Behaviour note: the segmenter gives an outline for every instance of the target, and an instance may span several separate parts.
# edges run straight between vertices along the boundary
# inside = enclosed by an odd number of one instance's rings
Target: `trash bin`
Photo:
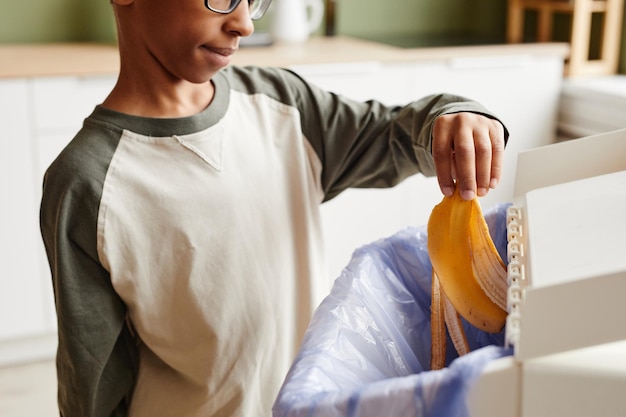
[[[430,324],[431,264],[428,256],[426,226],[409,228],[356,250],[350,262],[335,282],[330,293],[315,311],[306,333],[300,350],[284,382],[273,408],[273,417],[436,417],[467,416],[466,397],[469,388],[489,361],[513,353],[504,347],[504,333],[488,334],[463,321],[471,352],[459,359],[448,337],[446,368],[430,372]],[[501,204],[484,213],[494,242],[503,259],[506,260],[506,204]]]

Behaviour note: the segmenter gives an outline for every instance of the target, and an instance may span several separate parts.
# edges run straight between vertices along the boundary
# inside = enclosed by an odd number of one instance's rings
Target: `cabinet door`
[[[82,122],[92,111],[95,106],[103,101],[114,85],[115,81],[115,76],[97,76],[81,77],[67,76],[65,77],[39,77],[31,80],[32,86],[34,121],[37,133],[47,132],[70,131],[75,132],[82,126]]]
[[[37,189],[41,187],[41,183],[35,177],[34,150],[32,146],[32,124],[28,105],[29,89],[27,80],[1,80],[0,85],[0,114],[2,114],[2,152],[0,152],[0,192],[2,196],[0,223],[1,238],[0,243],[0,341],[22,337],[28,337],[46,332],[49,319],[46,306],[51,304],[51,283],[43,278],[40,261],[42,246],[39,230]]]
[[[440,201],[441,195],[435,181],[420,175],[415,175],[392,188],[382,189],[349,189],[321,206],[322,223],[326,244],[326,252],[328,267],[328,278],[331,283],[348,264],[354,251],[360,247],[391,235],[410,226],[423,226],[433,206]]]

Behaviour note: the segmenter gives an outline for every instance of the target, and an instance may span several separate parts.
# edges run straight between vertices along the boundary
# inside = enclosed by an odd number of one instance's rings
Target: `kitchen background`
[[[461,37],[484,43],[500,43],[505,39],[507,0],[390,0],[383,2],[372,0],[325,0],[328,4],[333,1],[335,12],[335,34],[398,42],[414,42],[417,47],[419,42],[437,44],[448,41],[455,42]],[[0,43],[96,42],[115,43],[113,16],[108,0],[33,0],[25,2],[18,2],[11,0],[0,0]],[[565,18],[556,22],[557,40],[567,40],[568,23]],[[626,73],[626,29],[622,35],[619,73]],[[267,28],[271,13],[256,24],[259,32]],[[324,34],[323,24],[317,35]]]
[[[3,203],[0,219],[0,336],[0,416],[54,416],[55,380],[53,361],[55,330],[49,274],[43,256],[36,218],[42,171],[74,132],[90,106],[102,98],[114,80],[114,74],[81,75],[70,73],[59,76],[32,76],[19,74],[0,79],[0,113],[8,152],[0,153],[0,194],[12,196]],[[388,101],[403,101],[444,89],[477,98],[504,118],[516,136],[509,146],[510,160],[514,160],[516,147],[529,147],[552,141],[557,121],[557,109],[565,109],[563,97],[571,97],[570,119],[581,120],[591,117],[596,125],[601,116],[612,120],[606,125],[626,127],[623,110],[626,99],[626,83],[597,85],[593,91],[574,83],[562,83],[563,49],[549,47],[485,49],[456,55],[459,51],[433,54],[406,50],[396,62],[388,62],[373,49],[356,53],[349,43],[350,62],[299,65],[298,69],[309,79],[359,98],[366,94]],[[507,0],[335,0],[335,34],[381,41],[411,47],[474,43],[503,44],[506,29]],[[108,0],[0,0],[0,50],[11,45],[74,43],[115,44],[112,10]],[[333,272],[344,266],[353,248],[410,224],[421,224],[432,206],[416,188],[427,186],[433,189],[432,201],[441,198],[436,189],[417,178],[390,194],[386,191],[355,191],[330,202],[324,213],[328,233],[336,233],[333,244],[346,250],[336,252]],[[622,29],[619,73],[626,74],[626,31]],[[255,58],[285,59],[249,49],[241,52],[243,60]],[[391,215],[387,222],[370,220],[385,210],[392,213],[391,208],[406,207],[399,215]],[[557,40],[567,40],[568,21],[559,19],[556,23]],[[256,24],[258,32],[268,31],[271,13]],[[12,64],[0,54],[0,73]],[[340,59],[346,50],[327,54]],[[420,221],[408,221],[407,210],[414,220],[420,210]],[[337,225],[344,227],[350,233],[336,232]],[[326,31],[323,24],[315,35],[322,36]],[[58,106],[58,97],[64,97],[64,106]],[[598,132],[607,126],[593,126]],[[613,95],[621,88],[621,97]],[[528,34],[534,24],[531,18]]]

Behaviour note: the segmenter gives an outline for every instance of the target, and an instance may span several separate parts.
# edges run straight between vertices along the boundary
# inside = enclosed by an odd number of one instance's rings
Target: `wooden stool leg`
[[[623,9],[624,5],[624,0],[607,0],[606,10],[604,20],[603,37],[601,55],[602,60],[606,62],[606,72],[613,73],[617,72],[619,61],[619,56],[621,37]]]
[[[539,42],[548,42],[552,40],[552,29],[553,17],[552,10],[549,5],[544,5],[539,8],[538,13],[538,30],[537,37]]]
[[[523,41],[524,23],[524,11],[521,4],[521,0],[508,0],[508,11],[507,34],[507,41],[510,43],[519,43]]]
[[[584,65],[588,60],[592,15],[591,4],[592,0],[574,0],[574,6],[572,16],[572,27],[570,52],[568,74],[573,75],[580,74]]]

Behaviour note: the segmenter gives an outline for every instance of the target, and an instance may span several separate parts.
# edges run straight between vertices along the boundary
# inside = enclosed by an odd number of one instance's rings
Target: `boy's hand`
[[[439,185],[443,194],[447,196],[452,195],[456,182],[460,188],[462,198],[469,201],[476,196],[485,196],[490,188],[495,188],[500,180],[502,172],[505,140],[503,125],[498,121],[476,113],[463,112],[439,116],[435,121],[433,132],[432,152]]]

